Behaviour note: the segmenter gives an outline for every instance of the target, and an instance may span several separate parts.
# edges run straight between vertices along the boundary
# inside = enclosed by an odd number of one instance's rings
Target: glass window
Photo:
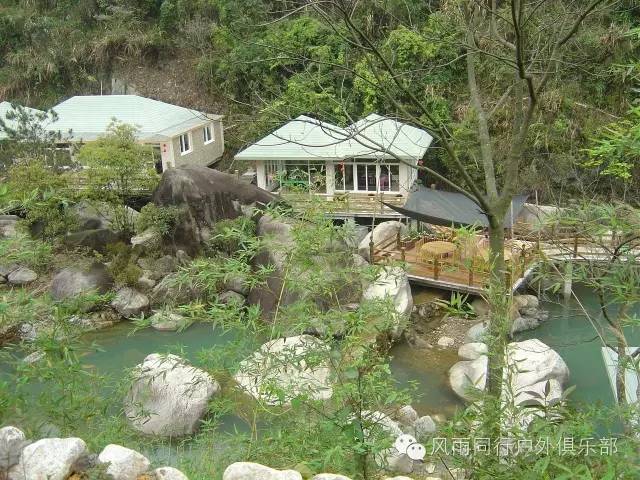
[[[385,192],[390,191],[395,192],[399,191],[399,165],[395,165],[381,165],[380,168],[379,187],[380,191]]]
[[[180,150],[181,154],[185,154],[191,152],[191,145],[189,133],[185,133],[185,134],[180,135],[179,139],[180,143]]]
[[[350,191],[354,189],[353,180],[353,169],[354,167],[352,163],[340,163],[335,165],[335,190],[340,191]]]
[[[205,144],[209,143],[213,141],[212,129],[212,125],[206,125],[203,129],[203,136],[204,142]]]

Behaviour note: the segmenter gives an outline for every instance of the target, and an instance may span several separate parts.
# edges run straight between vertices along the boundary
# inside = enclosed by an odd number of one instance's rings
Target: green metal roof
[[[208,114],[194,110],[135,95],[104,95],[100,96],[75,96],[53,107],[58,117],[57,121],[46,127],[49,130],[59,131],[65,139],[91,141],[105,134],[110,123],[114,120],[135,126],[138,130],[137,135],[139,140],[149,142],[165,141],[189,130],[223,118],[219,115]]]
[[[372,114],[344,128],[303,115],[292,120],[262,139],[256,142],[240,152],[235,156],[235,160],[341,160],[358,157],[386,159],[399,158],[416,162],[422,157],[432,141],[432,136],[425,131],[393,119],[375,114]]]

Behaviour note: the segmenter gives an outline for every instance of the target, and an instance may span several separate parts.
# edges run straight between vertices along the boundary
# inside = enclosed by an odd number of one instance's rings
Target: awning
[[[410,218],[434,225],[459,227],[466,226],[489,227],[488,218],[479,205],[461,193],[442,191],[420,186],[417,190],[410,192],[406,203],[402,207],[382,202],[388,207]],[[523,194],[513,197],[510,211],[505,215],[504,228],[511,228],[521,211],[528,196]]]

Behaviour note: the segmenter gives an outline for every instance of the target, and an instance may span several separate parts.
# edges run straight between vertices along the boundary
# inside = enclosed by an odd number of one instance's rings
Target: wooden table
[[[458,248],[454,243],[443,241],[434,241],[426,243],[420,247],[420,254],[422,258],[429,257],[434,257],[443,258],[448,256],[452,254]]]

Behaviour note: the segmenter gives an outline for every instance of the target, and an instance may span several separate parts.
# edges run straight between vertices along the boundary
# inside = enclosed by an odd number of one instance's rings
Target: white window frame
[[[214,142],[213,127],[213,123],[212,123],[205,125],[203,128],[203,135],[204,145],[210,144],[210,143]]]
[[[187,132],[185,133],[180,135],[179,138],[179,146],[181,155],[186,155],[192,152],[193,150],[193,141],[192,137],[191,132]],[[187,140],[188,145],[188,149],[184,150],[184,143],[183,138],[186,138]]]

